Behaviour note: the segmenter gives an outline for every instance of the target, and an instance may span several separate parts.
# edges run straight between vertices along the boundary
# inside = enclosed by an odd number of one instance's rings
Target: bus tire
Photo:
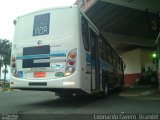
[[[104,93],[105,96],[109,95],[108,94],[108,88],[107,84],[105,84]]]
[[[108,88],[107,83],[104,87],[104,91],[102,91],[102,92],[98,94],[98,98],[104,98],[108,96]]]

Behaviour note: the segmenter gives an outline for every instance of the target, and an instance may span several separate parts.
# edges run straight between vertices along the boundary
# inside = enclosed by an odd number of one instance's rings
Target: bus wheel
[[[107,83],[104,87],[104,91],[99,94],[98,97],[101,98],[105,98],[108,94],[108,88]]]
[[[105,84],[104,93],[105,96],[109,95],[108,94],[108,88],[107,84]]]

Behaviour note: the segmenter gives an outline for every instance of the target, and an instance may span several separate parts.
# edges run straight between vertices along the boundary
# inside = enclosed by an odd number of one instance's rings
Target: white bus
[[[105,95],[108,91],[110,89],[117,87],[121,87],[123,84],[123,62],[119,55],[118,55],[107,41],[100,32],[86,16],[80,10],[78,6],[74,5],[73,6],[57,8],[43,10],[35,12],[19,17],[14,21],[15,27],[15,32],[12,49],[11,62],[11,76],[10,87],[12,88],[24,90],[43,90],[56,92],[55,93],[60,96],[67,95],[72,95],[85,93],[90,94],[100,94]]]

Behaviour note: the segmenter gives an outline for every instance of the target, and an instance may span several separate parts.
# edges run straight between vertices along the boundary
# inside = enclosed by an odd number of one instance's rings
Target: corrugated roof
[[[139,37],[145,39],[145,38],[148,39],[152,40],[154,45],[154,43],[159,31],[160,31],[160,20],[157,14],[152,13],[146,10],[147,11],[143,11],[135,9],[122,6],[106,2],[102,1],[99,1],[87,11],[87,15],[99,30],[108,33],[112,33],[124,35],[128,36]]]

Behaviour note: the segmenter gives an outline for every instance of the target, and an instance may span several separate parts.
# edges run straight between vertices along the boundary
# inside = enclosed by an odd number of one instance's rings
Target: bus
[[[155,42],[155,46],[156,50],[155,54],[154,63],[156,64],[158,75],[158,79],[159,89],[160,91],[160,31],[158,35],[158,36]]]
[[[14,22],[15,26],[15,31],[11,55],[11,76],[10,87],[15,89],[28,90],[53,91],[56,95],[63,96],[84,94],[95,95],[106,95],[110,89],[118,88],[123,86],[124,76],[123,60],[121,58],[105,38],[102,34],[94,25],[84,13],[80,11],[79,7],[75,5],[63,7],[56,8],[46,9],[38,11],[18,17]]]

